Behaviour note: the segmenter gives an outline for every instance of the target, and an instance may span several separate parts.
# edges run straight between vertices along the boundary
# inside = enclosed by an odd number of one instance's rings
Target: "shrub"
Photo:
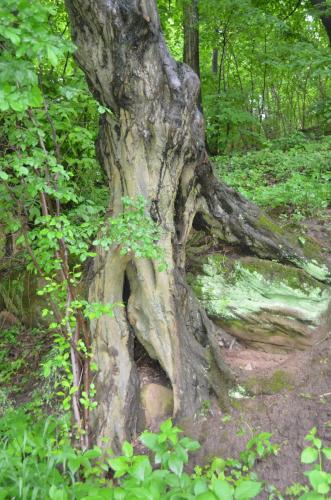
[[[275,209],[279,212],[288,213],[289,211],[304,215],[314,215],[320,210],[326,208],[330,202],[331,197],[330,186],[331,176],[330,172],[331,156],[331,137],[325,137],[320,141],[307,141],[300,137],[295,144],[295,139],[280,141],[272,143],[265,150],[249,152],[245,155],[239,155],[216,157],[216,168],[222,180],[237,189],[245,196],[264,208]]]

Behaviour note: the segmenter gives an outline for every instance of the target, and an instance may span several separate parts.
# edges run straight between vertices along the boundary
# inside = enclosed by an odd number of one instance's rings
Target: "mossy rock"
[[[200,270],[197,274],[189,276],[189,280],[198,298],[203,304],[211,318],[228,332],[244,341],[247,345],[270,352],[280,352],[306,348],[312,344],[315,332],[323,321],[331,298],[331,289],[307,274],[304,270],[269,261],[251,257],[244,257],[235,260],[218,254],[202,258]]]
[[[293,390],[293,380],[290,374],[282,370],[277,370],[270,376],[261,376],[255,375],[248,377],[245,382],[245,388],[251,393],[256,395],[261,394],[276,394],[281,392],[284,390]]]

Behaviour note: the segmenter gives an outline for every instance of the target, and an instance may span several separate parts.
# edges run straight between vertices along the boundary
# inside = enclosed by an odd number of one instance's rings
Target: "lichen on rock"
[[[296,349],[302,349],[310,345],[313,339],[313,333],[320,324],[327,309],[331,296],[330,288],[311,277],[303,270],[274,262],[251,257],[245,257],[235,260],[219,254],[215,254],[203,259],[200,271],[194,275],[190,275],[190,282],[197,296],[206,309],[209,316],[231,334],[242,339],[248,344],[264,350],[278,351]]]

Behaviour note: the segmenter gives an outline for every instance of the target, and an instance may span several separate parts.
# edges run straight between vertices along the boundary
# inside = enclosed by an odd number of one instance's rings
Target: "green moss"
[[[330,290],[325,287],[312,278],[306,275],[302,270],[277,263],[253,258],[247,258],[237,262],[219,255],[215,255],[206,259],[203,265],[203,273],[190,280],[195,292],[206,308],[210,316],[231,321],[264,310],[278,310],[282,311],[290,309],[307,321],[314,322],[327,307],[331,295]]]
[[[252,392],[256,394],[272,394],[279,393],[284,390],[293,390],[293,381],[291,376],[286,372],[282,370],[276,370],[271,377],[258,377],[254,376],[248,379],[245,384],[247,390]]]
[[[234,409],[238,410],[238,411],[242,409],[243,405],[243,402],[245,401],[241,400],[231,399],[231,405]]]
[[[274,262],[251,257],[246,257],[239,260],[230,259],[218,254],[201,259],[201,269],[196,276],[190,275],[189,280],[198,298],[206,309],[209,316],[226,330],[236,336],[250,343],[258,344],[270,351],[270,345],[276,351],[296,349],[305,349],[310,343],[310,338],[314,330],[320,323],[331,299],[331,289],[307,274],[304,270]]]
[[[262,228],[273,232],[277,234],[283,235],[284,234],[284,230],[276,223],[270,218],[263,214],[259,217],[258,222],[258,226]]]
[[[262,274],[266,279],[275,281],[273,280],[281,281],[285,283],[289,286],[293,288],[302,288],[307,284],[307,278],[295,268],[285,266],[274,261],[268,261],[260,259],[247,259],[243,265],[248,270],[252,272],[257,272]],[[308,281],[312,282],[309,277]],[[316,283],[313,284],[316,286]]]
[[[321,253],[321,249],[320,245],[311,238],[308,237],[304,237],[304,242],[302,246],[302,249],[304,254],[306,258],[311,259],[315,259],[319,257]]]
[[[331,275],[329,269],[325,266],[327,265],[319,264],[317,261],[313,260],[312,261],[308,261],[302,266],[303,268],[308,274],[312,276],[318,280],[323,281],[321,282],[331,283]]]

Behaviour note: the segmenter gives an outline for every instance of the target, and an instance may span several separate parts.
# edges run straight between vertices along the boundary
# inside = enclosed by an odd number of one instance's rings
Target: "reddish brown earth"
[[[272,483],[282,490],[293,482],[301,482],[305,479],[302,473],[304,469],[300,462],[300,454],[304,445],[304,437],[313,426],[317,427],[319,435],[328,447],[331,443],[331,340],[327,339],[308,352],[285,355],[275,355],[256,352],[244,349],[232,352],[224,353],[231,365],[235,367],[241,381],[256,379],[251,398],[233,401],[227,412],[222,412],[213,401],[211,414],[200,420],[199,425],[194,427],[194,434],[202,444],[202,449],[193,457],[196,464],[206,462],[215,456],[228,457],[237,457],[249,439],[260,432],[271,432],[273,436],[272,441],[281,446],[278,456],[270,457],[258,465],[257,470],[260,477]],[[266,382],[274,373],[278,374],[278,379],[270,384]],[[224,414],[230,415],[224,420]]]
[[[326,446],[331,446],[331,314],[323,335],[309,351],[286,354],[272,354],[245,348],[237,342],[224,341],[223,356],[236,374],[239,385],[248,385],[250,398],[244,399],[231,399],[228,408],[221,410],[213,397],[201,410],[201,414],[195,420],[178,422],[187,434],[199,440],[202,448],[193,456],[191,466],[207,464],[214,457],[238,457],[248,440],[262,432],[272,432],[272,442],[280,444],[279,453],[258,463],[255,469],[260,478],[274,485],[283,493],[288,485],[305,482],[304,470],[308,468],[300,463],[300,455],[303,448],[309,444],[303,439],[312,427],[318,428],[318,434]],[[324,249],[326,257],[330,257],[331,211],[325,213],[324,219],[309,219],[303,227],[306,233],[320,243]],[[153,366],[142,362],[141,366],[143,381],[154,381],[166,385],[165,381]],[[269,498],[264,492],[259,498]]]

